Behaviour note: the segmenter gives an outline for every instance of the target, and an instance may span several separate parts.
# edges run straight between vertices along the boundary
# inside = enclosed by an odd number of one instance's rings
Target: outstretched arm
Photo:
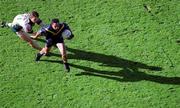
[[[36,22],[38,25],[42,27],[45,26],[45,25],[41,19],[38,19]]]
[[[33,39],[37,39],[41,34],[42,33],[38,32],[34,35],[29,36]]]

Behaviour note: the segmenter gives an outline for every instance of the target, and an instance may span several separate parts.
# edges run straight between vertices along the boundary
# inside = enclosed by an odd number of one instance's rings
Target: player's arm
[[[45,25],[41,19],[38,19],[36,22],[38,25],[42,27],[45,26]]]
[[[23,24],[23,26],[22,24],[23,28],[26,33],[31,33],[29,34],[33,33],[33,30],[31,25],[29,24]]]
[[[42,31],[43,28],[40,29],[40,30],[31,36],[29,36],[33,39],[36,39],[42,35],[43,29]]]
[[[40,36],[42,35],[40,34],[42,33],[38,32],[34,35],[30,36],[31,38],[36,39]]]
[[[36,34],[31,36],[31,38],[36,39],[41,36],[46,34],[46,30],[45,27],[42,27]]]

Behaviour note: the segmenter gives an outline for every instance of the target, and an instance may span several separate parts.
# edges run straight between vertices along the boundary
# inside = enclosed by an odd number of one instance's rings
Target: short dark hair
[[[32,10],[31,15],[35,17],[39,17],[39,13],[37,11],[33,11]]]
[[[59,19],[55,18],[53,20],[52,18],[51,24],[54,23],[59,23]]]

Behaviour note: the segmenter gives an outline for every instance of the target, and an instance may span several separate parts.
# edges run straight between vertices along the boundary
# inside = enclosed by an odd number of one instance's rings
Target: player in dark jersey
[[[60,51],[61,55],[64,65],[65,68],[69,73],[70,69],[69,65],[67,61],[67,56],[64,42],[64,38],[69,39],[71,39],[75,36],[72,33],[72,32],[69,27],[66,23],[60,23],[58,19],[53,19],[51,22],[51,24],[40,29],[35,36],[34,36],[31,38],[36,38],[41,35],[45,36],[46,38],[46,44],[44,48],[38,53],[37,54],[36,59],[34,60],[39,61],[41,57],[49,52],[50,48],[54,45],[56,45]]]

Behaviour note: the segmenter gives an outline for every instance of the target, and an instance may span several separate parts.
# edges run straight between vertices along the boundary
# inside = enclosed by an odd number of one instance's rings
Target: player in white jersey
[[[13,31],[23,40],[29,43],[30,45],[31,46],[36,49],[39,50],[43,49],[38,45],[36,41],[30,38],[30,34],[33,34],[33,30],[32,28],[35,24],[35,23],[41,26],[44,26],[43,22],[41,22],[43,21],[39,19],[39,15],[38,12],[34,11],[33,11],[30,13],[20,14],[15,17],[12,23],[2,22],[1,27],[8,27],[12,28]]]

